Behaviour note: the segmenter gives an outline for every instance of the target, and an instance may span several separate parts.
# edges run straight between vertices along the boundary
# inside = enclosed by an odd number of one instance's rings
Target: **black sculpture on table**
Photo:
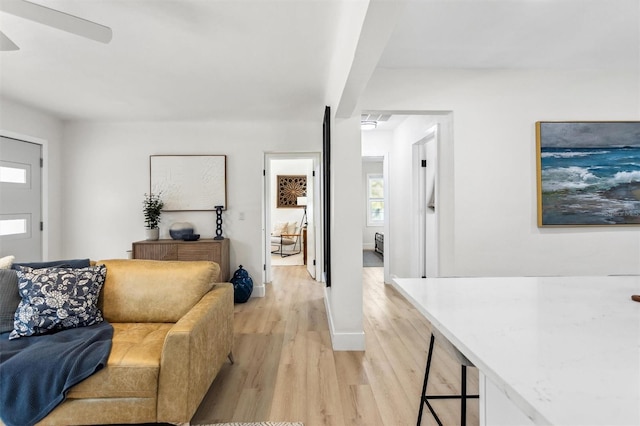
[[[213,240],[223,240],[224,238],[222,235],[222,210],[224,206],[220,205],[214,207],[216,212],[216,235]]]

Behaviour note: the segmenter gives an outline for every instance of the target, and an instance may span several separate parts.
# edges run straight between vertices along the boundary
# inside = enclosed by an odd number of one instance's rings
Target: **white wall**
[[[61,226],[63,212],[62,203],[63,189],[61,185],[61,175],[64,164],[64,159],[61,155],[61,148],[63,125],[61,121],[52,115],[34,108],[4,99],[0,99],[0,132],[4,135],[12,137],[26,137],[30,142],[35,138],[43,142],[43,153],[45,161],[43,179],[43,215],[45,230],[43,236],[43,253],[45,260],[59,259],[64,257]]]
[[[537,228],[535,122],[541,120],[640,120],[640,80],[635,72],[584,70],[551,71],[547,70],[438,70],[434,71],[377,69],[361,102],[362,109],[380,111],[452,111],[453,164],[447,165],[454,173],[453,187],[441,191],[441,197],[454,190],[453,210],[442,218],[452,220],[451,232],[441,236],[442,242],[452,244],[452,250],[442,254],[441,269],[448,275],[576,275],[640,273],[640,227]],[[397,215],[392,215],[392,234],[402,238],[410,232]],[[390,155],[393,161],[406,162],[410,153],[395,151]],[[406,271],[409,265],[397,264],[396,272]],[[392,192],[392,205],[400,201]],[[397,177],[391,172],[391,180]]]
[[[369,161],[365,159],[362,164],[362,189],[363,187],[362,196],[362,219],[363,223],[362,234],[362,248],[366,250],[373,250],[375,246],[375,232],[383,232],[384,228],[383,226],[368,226],[367,223],[368,210],[367,212],[368,196],[367,192],[368,188],[368,175],[373,174],[383,175],[383,165],[382,161]]]
[[[265,151],[295,152],[300,151],[319,151],[321,144],[321,123],[254,122],[70,123],[65,126],[64,137],[65,174],[63,179],[65,211],[63,224],[65,256],[84,256],[96,259],[125,257],[133,241],[144,239],[144,227],[141,209],[143,194],[149,190],[149,156],[153,154],[227,154],[227,184],[228,208],[223,214],[223,235],[231,240],[230,257],[232,271],[242,263],[257,284],[262,277],[262,230],[263,160]],[[215,233],[215,212],[167,212],[162,214],[161,238],[168,238],[168,227],[175,221],[189,221],[204,238],[211,238]]]
[[[325,302],[329,319],[333,349],[338,350],[364,350],[362,267],[363,262],[361,236],[362,229],[361,198],[363,189],[361,183],[362,167],[360,133],[360,116],[354,116],[353,118],[334,120],[332,128],[331,176],[331,242],[331,287],[326,289]]]

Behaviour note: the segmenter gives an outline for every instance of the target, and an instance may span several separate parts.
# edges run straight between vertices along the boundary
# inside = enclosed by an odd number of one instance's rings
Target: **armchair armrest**
[[[180,423],[188,423],[200,404],[210,385],[231,351],[233,339],[233,318],[234,312],[233,287],[229,282],[216,285],[183,317],[172,327],[166,337],[161,358],[158,384],[157,422]]]

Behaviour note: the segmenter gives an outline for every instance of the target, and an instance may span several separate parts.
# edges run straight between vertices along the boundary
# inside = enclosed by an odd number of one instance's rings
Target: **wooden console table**
[[[220,282],[228,282],[230,274],[229,259],[229,239],[222,240],[206,239],[201,239],[197,241],[187,241],[168,239],[163,239],[152,241],[147,240],[134,242],[132,245],[132,259],[169,260],[179,260],[183,261],[192,260],[203,260],[212,261],[218,263],[220,267]]]

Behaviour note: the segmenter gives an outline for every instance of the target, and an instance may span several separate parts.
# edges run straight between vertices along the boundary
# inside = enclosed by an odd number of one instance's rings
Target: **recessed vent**
[[[361,114],[361,121],[367,121],[384,122],[388,121],[391,117],[391,114]]]

